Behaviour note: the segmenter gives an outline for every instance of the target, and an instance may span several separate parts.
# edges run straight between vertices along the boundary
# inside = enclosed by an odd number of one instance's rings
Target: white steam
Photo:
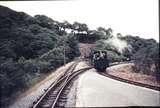
[[[117,36],[118,35],[111,37],[113,38],[109,38],[109,39],[104,41],[105,43],[111,45],[117,49],[120,53],[123,53],[124,48],[125,49],[129,49],[127,50],[131,52],[132,47],[130,47],[132,46],[128,44],[127,41],[119,39]]]

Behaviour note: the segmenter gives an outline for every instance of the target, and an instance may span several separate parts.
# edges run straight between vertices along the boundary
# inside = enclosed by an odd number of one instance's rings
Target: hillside
[[[65,59],[67,63],[73,60],[80,55],[84,57],[90,55],[90,48],[95,49],[107,50],[110,62],[120,61],[125,60],[128,58],[134,60],[135,66],[136,71],[145,74],[151,75],[159,79],[160,75],[159,66],[159,44],[153,39],[144,39],[137,36],[127,35],[129,36],[122,36],[121,34],[117,34],[117,36],[113,36],[113,31],[111,28],[107,28],[99,27],[95,30],[90,30],[87,25],[88,24],[76,22],[72,24],[66,21],[62,22],[56,21],[44,15],[39,15],[31,16],[23,12],[17,12],[4,6],[0,6],[0,69],[1,96],[2,107],[6,107],[11,100],[13,95],[20,92],[38,82],[43,75],[45,75],[63,65],[64,63],[64,53],[65,55]],[[70,30],[70,32],[67,31]]]
[[[67,34],[61,30],[60,26],[56,25],[59,23],[46,16],[42,15],[37,15],[32,17],[27,14],[23,12],[17,12],[6,7],[0,6],[0,43],[0,71],[1,93],[1,98],[4,98],[1,101],[3,107],[7,105],[11,99],[12,95],[24,89],[29,87],[38,81],[44,74],[56,69],[58,67],[63,65],[64,48],[63,41],[65,41],[65,46],[66,62],[72,61],[75,57],[79,56],[79,51],[77,41],[72,34]]]

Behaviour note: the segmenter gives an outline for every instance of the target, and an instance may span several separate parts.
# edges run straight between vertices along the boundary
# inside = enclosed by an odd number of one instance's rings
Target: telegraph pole
[[[65,50],[65,39],[63,42],[63,46],[64,58],[64,67],[66,63],[66,59]]]

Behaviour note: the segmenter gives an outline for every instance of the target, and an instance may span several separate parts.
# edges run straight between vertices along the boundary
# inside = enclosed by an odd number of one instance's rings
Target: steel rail
[[[38,101],[34,103],[33,107],[31,108],[39,108],[42,106],[39,104],[43,103],[43,101],[47,95],[48,97],[49,95],[55,87],[55,91],[57,86],[58,88],[58,84],[60,85],[58,89],[59,89],[59,90],[58,94],[55,95],[57,95],[55,99],[53,100],[55,100],[52,105],[53,106],[52,108],[56,105],[57,102],[56,101],[58,100],[57,96],[59,97],[61,93],[66,86],[69,81],[73,78],[73,75],[75,76],[77,76],[73,74],[78,73],[77,74],[77,75],[82,71],[84,71],[88,69],[90,69],[93,67],[83,68],[79,70],[75,71],[74,70],[79,62],[81,60],[76,60],[76,62],[74,63],[68,68],[67,69],[64,73],[65,74],[60,75],[48,88],[42,95],[39,99],[37,99]],[[70,78],[71,76],[72,78]]]
[[[65,75],[69,73],[68,72],[71,70],[72,72],[78,63],[80,61],[78,60],[74,63],[68,68],[67,69],[64,73],[64,74],[60,75],[49,87],[45,92],[38,100],[36,103],[37,104],[33,104],[35,105],[31,108],[36,108],[43,99],[49,92],[52,88],[65,78],[66,78],[67,75]]]
[[[48,91],[47,90],[39,100],[38,102],[36,102],[36,104],[33,106],[33,108],[39,108],[40,103],[50,91],[52,88],[56,87],[59,83],[60,82],[67,79],[68,80],[66,77],[68,77],[69,78],[69,80],[71,80],[69,77],[71,76],[65,76],[63,78],[57,81],[58,82],[53,85],[48,89]],[[56,96],[57,99],[55,99],[54,103],[52,104],[53,107],[50,108],[53,108],[57,102],[58,98],[59,98],[60,94],[66,85],[67,85],[68,82],[70,81],[67,81],[67,83],[65,83],[65,85],[64,84],[60,87],[60,91],[59,91],[58,95]],[[70,73],[72,75],[76,73],[77,73],[77,76],[81,71],[85,71],[91,69],[92,67],[88,67],[88,68],[82,68],[82,69],[75,71],[73,73]],[[78,72],[80,72],[78,73]],[[72,76],[73,77],[73,76]],[[66,79],[65,78],[66,78]],[[66,82],[66,81],[65,81]],[[57,96],[58,96],[58,97]]]
[[[57,96],[54,102],[55,103],[53,103],[51,108],[57,107],[56,106],[56,105],[60,96],[62,92],[69,82],[79,74],[86,71],[87,70],[91,69],[93,67],[87,67],[89,68],[84,68],[76,71],[72,73],[69,75],[68,74],[68,78],[67,78],[65,83],[64,83]]]
[[[151,85],[138,82],[126,79],[122,78],[109,74],[105,73],[102,73],[100,74],[106,77],[110,77],[109,78],[123,82],[130,84],[132,84],[138,86],[147,88],[155,90],[160,91],[160,87],[155,86]]]

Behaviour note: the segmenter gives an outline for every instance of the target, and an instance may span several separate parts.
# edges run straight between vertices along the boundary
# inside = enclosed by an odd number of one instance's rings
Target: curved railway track
[[[67,101],[67,95],[69,92],[72,84],[75,77],[79,75],[81,73],[86,71],[87,70],[91,69],[92,67],[85,68],[75,71],[74,70],[77,65],[79,62],[79,60],[77,61],[70,66],[58,79],[57,77],[57,80],[51,84],[51,85],[39,99],[35,102],[34,101],[34,105],[30,108],[48,108],[61,107],[65,107],[65,105]]]
[[[138,82],[126,79],[119,77],[106,73],[98,73],[106,77],[112,78],[112,79],[116,80],[127,83],[132,84],[134,85],[143,87],[155,90],[160,91],[160,87],[155,86],[151,85]],[[133,63],[131,62],[123,62],[119,63],[115,63],[109,65],[112,66],[113,66],[126,63]]]
[[[132,84],[134,85],[143,87],[155,90],[160,91],[160,87],[155,86],[151,85],[138,82],[137,82],[130,80],[118,77],[110,74],[104,73],[99,73],[102,75],[106,77],[112,78],[112,79],[116,80],[127,83]]]
[[[78,64],[80,60],[78,60],[70,66],[60,77],[58,77],[56,81],[51,84],[51,85],[45,92],[34,104],[31,108],[48,108],[61,107],[65,107],[65,105],[67,101],[67,96],[70,90],[74,80],[78,75],[88,70],[93,68],[94,67],[83,68],[79,70],[75,71],[74,70],[77,65]],[[150,85],[140,83],[132,81],[118,77],[109,74],[103,73],[101,73],[101,75],[117,80],[128,83],[140,86],[145,87],[152,89],[158,90],[160,89],[159,87],[155,87]],[[114,66],[123,63],[117,63],[116,64],[112,64],[109,66]]]

